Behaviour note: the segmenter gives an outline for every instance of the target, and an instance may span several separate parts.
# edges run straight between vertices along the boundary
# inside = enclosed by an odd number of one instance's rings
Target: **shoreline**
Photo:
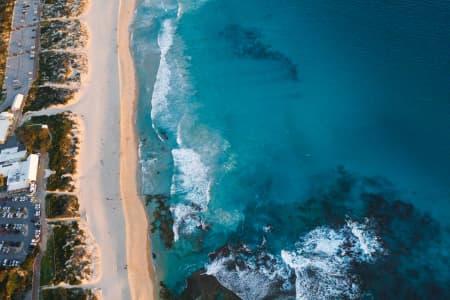
[[[120,0],[119,9],[118,57],[120,82],[120,189],[125,219],[126,231],[127,261],[128,278],[130,287],[131,299],[155,299],[155,276],[150,254],[149,224],[147,214],[139,191],[138,180],[138,167],[139,163],[138,148],[138,139],[136,129],[136,115],[138,96],[136,81],[136,72],[130,46],[130,26],[133,20],[137,0]]]

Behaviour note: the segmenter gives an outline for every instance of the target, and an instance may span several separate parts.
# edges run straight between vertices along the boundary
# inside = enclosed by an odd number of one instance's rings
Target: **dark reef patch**
[[[194,299],[209,300],[239,300],[240,298],[236,296],[233,292],[225,288],[219,283],[215,277],[208,275],[204,274],[204,269],[199,270],[190,276],[187,280],[186,287],[181,295],[177,296],[171,291],[167,288],[163,282],[160,282],[160,291],[159,295],[161,300],[190,300]]]
[[[216,278],[212,276],[203,274],[202,270],[200,270],[189,277],[187,281],[187,287],[178,299],[181,300],[199,299],[210,300],[214,300],[218,299],[225,300],[238,300],[239,298],[233,293],[227,289],[220,285]]]
[[[174,234],[172,228],[174,223],[172,213],[171,213],[169,204],[166,202],[169,200],[169,196],[161,194],[157,194],[155,195],[147,195],[145,198],[145,206],[151,206],[153,214],[151,225],[151,233],[155,233],[158,232],[161,240],[164,244],[167,249],[173,248]]]
[[[282,64],[286,69],[291,80],[298,81],[298,72],[296,64],[288,57],[282,53],[274,49],[269,45],[265,44],[262,40],[261,34],[256,30],[244,28],[238,25],[230,25],[220,32],[220,35],[230,42],[234,54],[239,57],[248,58],[259,60],[267,60],[276,61]]]

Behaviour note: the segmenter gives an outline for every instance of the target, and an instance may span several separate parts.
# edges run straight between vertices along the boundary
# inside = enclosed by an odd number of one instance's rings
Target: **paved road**
[[[0,105],[0,111],[10,107],[16,94],[20,93],[26,95],[35,77],[37,68],[37,53],[39,34],[39,19],[40,7],[39,0],[17,0],[15,5],[13,18],[12,31],[6,67],[6,71],[3,89],[7,95],[5,102]]]

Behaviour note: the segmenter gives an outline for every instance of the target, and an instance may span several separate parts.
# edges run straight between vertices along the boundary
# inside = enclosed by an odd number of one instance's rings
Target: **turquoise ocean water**
[[[152,251],[159,280],[175,295],[185,292],[187,279],[198,275],[197,285],[205,287],[207,275],[213,276],[221,286],[243,299],[450,299],[450,81],[450,4],[445,1],[390,1],[212,0],[140,0],[133,27],[132,43],[139,83],[138,128],[140,139],[141,189],[148,197],[148,212],[153,220]]]

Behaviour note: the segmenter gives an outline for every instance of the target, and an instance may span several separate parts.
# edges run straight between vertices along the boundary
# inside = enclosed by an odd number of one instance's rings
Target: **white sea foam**
[[[182,196],[184,203],[179,204],[171,209],[173,214],[174,219],[173,232],[174,230],[175,241],[178,240],[180,233],[191,233],[198,227],[203,224],[198,214],[206,211],[209,202],[210,182],[208,178],[208,169],[203,163],[199,154],[191,149],[181,148],[183,149],[173,149],[172,153],[175,171],[172,178],[171,193],[172,196]]]
[[[172,195],[185,195],[185,199],[194,204],[201,210],[206,210],[209,200],[209,189],[210,183],[208,179],[208,169],[201,160],[200,155],[191,149],[173,149],[172,152],[174,164],[174,167],[176,171],[173,177],[171,191]]]
[[[342,249],[345,240],[340,233],[325,227],[316,229],[309,233],[302,242],[297,245],[297,250],[290,252],[285,250],[281,251],[281,256],[284,262],[295,271],[296,277],[295,289],[297,300],[304,299],[335,299],[343,297],[354,299],[358,292],[358,287],[352,284],[352,279],[348,271],[349,266],[347,260],[349,259],[343,254]]]
[[[181,234],[189,235],[193,233],[197,227],[201,225],[201,223],[195,211],[192,206],[182,204],[178,204],[171,208],[171,210],[174,221],[173,229],[174,237],[174,241],[178,240]]]
[[[244,256],[245,265],[235,263],[237,255],[232,252],[229,256],[216,259],[206,266],[206,274],[213,275],[225,287],[231,290],[243,299],[261,300],[273,292],[277,282],[283,281],[281,290],[295,292],[295,299],[299,300],[316,299],[358,299],[361,295],[357,276],[351,273],[350,267],[353,262],[371,262],[383,250],[377,237],[367,224],[350,221],[341,229],[332,229],[328,227],[319,227],[306,234],[295,246],[295,250],[290,251],[282,250],[279,256],[270,256],[270,264],[264,263],[254,257]],[[292,271],[295,275],[295,287],[291,286],[288,279]],[[242,254],[238,259],[242,262]]]
[[[168,115],[168,98],[167,100],[171,85],[171,71],[167,58],[168,53],[173,43],[173,39],[175,31],[175,27],[172,19],[165,19],[162,23],[162,28],[158,37],[158,45],[160,49],[160,62],[156,77],[151,102],[152,106],[151,115],[154,125],[158,118],[166,119]],[[158,132],[157,128],[154,129]]]
[[[380,253],[382,249],[377,236],[365,224],[349,221],[342,229],[338,230],[331,229],[327,227],[321,227],[314,230],[307,234],[296,246],[297,249],[293,251],[281,251],[281,256],[284,262],[295,271],[296,277],[296,300],[317,299],[334,299],[339,298],[358,299],[360,296],[360,289],[357,283],[357,277],[349,271],[352,262],[368,262],[373,260],[375,253]]]
[[[232,291],[243,300],[253,300],[262,299],[269,294],[272,289],[274,284],[277,279],[287,281],[290,272],[280,260],[268,254],[268,260],[276,260],[270,266],[260,265],[256,263],[253,259],[249,259],[246,263],[245,268],[242,268],[237,265],[230,269],[230,264],[234,262],[235,258],[234,256],[220,258],[207,265],[205,274],[212,275],[218,279],[218,280],[223,286]]]
[[[178,7],[177,14],[177,19],[180,19],[182,16],[184,12],[183,5],[180,3]]]
[[[172,150],[172,154],[174,166],[174,172],[172,176],[171,193],[172,198],[183,205],[185,211],[184,205],[188,205],[192,207],[193,213],[183,213],[178,212],[174,217],[174,221],[173,230],[175,234],[175,240],[178,240],[180,233],[192,233],[192,228],[207,228],[206,222],[220,225],[231,226],[236,226],[243,216],[235,211],[226,211],[223,209],[218,209],[212,214],[208,213],[212,186],[219,174],[223,174],[233,168],[232,157],[227,155],[226,148],[227,142],[212,132],[207,130],[190,127],[187,122],[181,122],[177,129],[177,140],[178,148]],[[191,144],[200,146],[194,148],[188,148]],[[191,229],[185,230],[181,228],[189,225]],[[223,160],[221,155],[227,156]],[[176,206],[172,210],[177,211]]]
[[[189,81],[188,64],[184,56],[184,47],[182,39],[176,35],[177,20],[173,18],[167,18],[162,21],[160,32],[158,36],[158,45],[160,49],[160,62],[151,99],[151,111],[152,125],[159,138],[164,140],[171,136],[166,136],[161,132],[175,134],[184,116],[192,114],[192,88]]]
[[[176,141],[178,146],[182,146],[183,144],[183,128],[184,130],[186,126],[185,123],[186,123],[182,118],[179,123],[177,127],[176,136]],[[185,118],[186,118],[186,115],[182,116]]]
[[[366,225],[355,222],[348,220],[347,223],[347,227],[351,229],[352,235],[358,240],[354,242],[354,247],[361,250],[361,254],[359,257],[360,260],[368,261],[372,261],[374,259],[374,255],[382,251],[381,245],[379,241],[379,238],[370,231],[366,230]]]

